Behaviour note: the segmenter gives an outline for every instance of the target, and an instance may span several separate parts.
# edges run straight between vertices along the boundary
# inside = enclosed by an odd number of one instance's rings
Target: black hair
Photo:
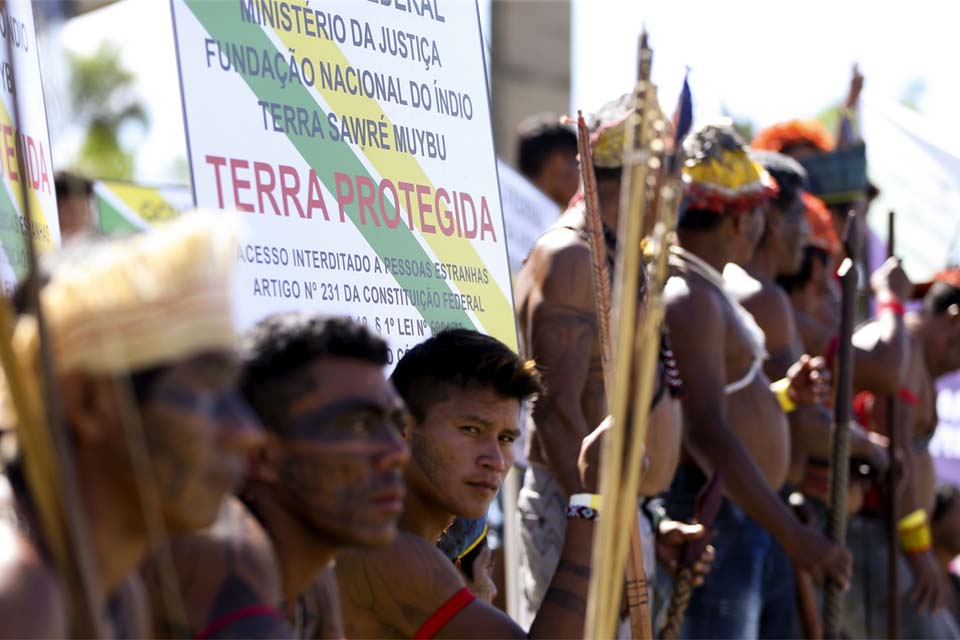
[[[786,210],[795,200],[802,197],[802,193],[807,184],[807,173],[798,162],[787,156],[779,153],[767,151],[750,151],[750,158],[758,163],[773,177],[779,188],[777,196],[772,202],[782,211]]]
[[[931,315],[943,315],[952,305],[960,305],[960,289],[944,282],[938,282],[933,283],[926,295],[924,296],[923,307],[925,312]]]
[[[58,200],[71,197],[90,197],[93,192],[93,182],[85,177],[78,174],[66,171],[57,171],[54,176],[55,194]]]
[[[934,508],[932,512],[931,523],[935,525],[947,512],[960,496],[960,489],[951,484],[941,484],[936,488]]]
[[[808,283],[812,277],[814,260],[824,266],[826,265],[830,254],[825,250],[819,247],[812,245],[807,245],[803,251],[803,257],[800,270],[793,274],[777,276],[776,281],[787,293],[791,293],[796,290],[800,289]]]
[[[445,396],[437,390],[444,384],[464,388],[472,384],[490,387],[501,395],[522,401],[542,392],[541,379],[533,361],[525,361],[504,344],[495,338],[468,329],[452,329],[441,332],[407,351],[392,374],[391,381],[416,420],[423,422],[431,405],[443,400]]]
[[[241,347],[243,367],[239,386],[243,395],[268,429],[277,429],[284,424],[291,398],[287,392],[287,382],[304,368],[322,358],[341,357],[361,360],[379,366],[386,366],[388,355],[386,342],[363,325],[348,318],[294,312],[273,314],[260,321],[244,334]]]
[[[550,157],[557,152],[577,153],[577,136],[569,126],[561,124],[557,116],[549,114],[541,114],[525,121],[521,124],[518,138],[518,165],[521,173],[530,178],[535,177],[541,173]]]
[[[678,230],[685,231],[696,231],[700,232],[711,231],[715,229],[721,225],[725,216],[715,212],[703,209],[692,209],[682,206],[678,221]]]

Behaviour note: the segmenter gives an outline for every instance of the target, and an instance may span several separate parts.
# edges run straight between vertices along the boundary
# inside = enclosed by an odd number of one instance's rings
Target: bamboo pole
[[[888,573],[888,607],[887,636],[892,639],[899,638],[901,631],[901,613],[899,593],[899,542],[898,517],[900,509],[899,498],[897,490],[899,471],[896,461],[896,453],[900,436],[900,426],[898,418],[898,402],[895,394],[887,398],[887,417],[889,444],[889,462],[887,497],[888,520],[887,525],[888,539],[887,543]],[[895,256],[895,213],[892,209],[888,214],[888,257]]]
[[[612,342],[610,325],[611,307],[611,286],[607,265],[607,252],[599,206],[596,182],[588,131],[581,112],[578,112],[578,144],[581,162],[581,173],[584,189],[585,215],[591,252],[591,267],[595,305],[598,321],[605,388],[608,407],[613,405],[613,388]],[[631,534],[631,555],[628,562],[627,582],[633,586],[632,591],[635,595],[627,600],[631,619],[631,629],[637,638],[646,637],[643,630],[650,627],[645,588],[640,590],[638,585],[645,586],[645,571],[643,566],[642,543],[639,530],[639,524],[634,517]],[[616,499],[611,499],[612,504],[616,503]]]
[[[608,410],[614,421],[604,440],[600,486],[604,506],[594,543],[593,564],[585,629],[586,638],[607,638],[615,635],[626,569],[633,638],[651,638],[652,632],[636,511],[638,490],[642,474],[649,413],[658,347],[659,327],[664,312],[659,297],[667,266],[667,250],[675,225],[676,208],[682,192],[678,181],[665,183],[664,155],[667,150],[667,128],[657,102],[656,89],[650,82],[651,54],[645,33],[641,36],[638,59],[638,80],[634,93],[634,110],[627,120],[613,301],[611,390]],[[646,215],[652,212],[654,222],[650,245],[656,257],[648,281],[643,280],[644,267],[642,241]],[[639,300],[642,284],[648,288],[641,313]]]
[[[4,304],[2,341],[5,370],[12,392],[15,385],[24,395],[18,408],[18,437],[23,445],[22,456],[31,496],[38,500],[38,515],[43,525],[44,540],[50,543],[59,574],[66,584],[70,607],[71,634],[85,637],[104,637],[102,614],[104,601],[90,542],[88,526],[78,489],[70,444],[60,416],[56,377],[39,294],[40,287],[37,249],[33,239],[34,218],[26,180],[20,180],[19,187],[26,230],[24,234],[28,266],[24,282],[28,311],[34,317],[38,350],[25,355],[39,360],[39,379],[34,377],[32,363],[17,361],[12,340],[15,332],[14,315],[8,305]],[[11,116],[15,130],[22,130],[19,92],[12,94]],[[12,38],[6,38],[6,57],[16,86],[16,68]],[[6,9],[6,1],[0,0],[0,8]]]
[[[847,515],[847,494],[849,474],[849,441],[852,395],[852,369],[853,359],[852,336],[855,320],[854,316],[857,293],[858,276],[856,261],[859,254],[859,241],[857,237],[857,213],[851,212],[848,216],[844,241],[848,255],[839,269],[842,285],[842,304],[838,356],[836,391],[834,406],[834,421],[830,473],[830,498],[827,516],[827,537],[843,547],[846,541]],[[827,580],[824,592],[824,637],[838,639],[840,632],[842,586],[834,580]]]

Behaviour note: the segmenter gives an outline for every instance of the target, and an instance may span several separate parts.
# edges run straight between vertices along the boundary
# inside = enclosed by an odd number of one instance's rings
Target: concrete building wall
[[[490,30],[491,34],[491,88],[492,110],[495,145],[499,156],[515,167],[516,159],[516,126],[528,116],[547,111],[562,115],[568,112],[570,101],[571,20],[571,4],[569,0],[494,0],[491,4]]]

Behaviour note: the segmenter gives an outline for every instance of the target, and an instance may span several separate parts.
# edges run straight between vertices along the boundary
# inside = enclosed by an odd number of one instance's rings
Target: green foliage
[[[70,80],[69,84],[73,121],[87,131],[84,140],[73,164],[76,169],[87,175],[99,178],[116,179],[133,179],[134,161],[132,152],[123,148],[120,142],[120,131],[126,125],[135,123],[145,128],[150,123],[145,108],[135,90],[136,75],[124,67],[119,49],[113,44],[103,42],[91,56],[69,54]]]

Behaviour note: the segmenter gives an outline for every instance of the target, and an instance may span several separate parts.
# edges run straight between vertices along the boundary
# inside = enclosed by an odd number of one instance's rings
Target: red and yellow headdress
[[[707,210],[720,214],[746,212],[764,203],[778,193],[776,183],[765,169],[750,158],[742,141],[730,123],[705,125],[688,136],[684,142],[684,150],[687,158],[683,168],[683,176],[685,197],[684,204],[685,209]]]

